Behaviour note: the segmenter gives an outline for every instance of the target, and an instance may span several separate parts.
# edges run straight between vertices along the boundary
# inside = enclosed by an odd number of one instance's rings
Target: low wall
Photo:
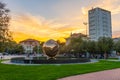
[[[12,58],[11,61],[13,63],[20,63],[33,64],[59,64],[72,63],[79,63],[90,62],[90,59],[86,58],[57,58],[54,60],[48,60],[44,58],[37,58],[39,59],[35,58],[36,59],[32,58],[34,59],[28,58],[27,59],[23,57],[19,58]]]

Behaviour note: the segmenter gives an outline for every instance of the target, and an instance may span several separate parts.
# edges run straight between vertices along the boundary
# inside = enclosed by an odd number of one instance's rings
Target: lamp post
[[[87,22],[83,22],[83,23],[86,27],[86,37],[87,35],[87,25],[88,23]]]
[[[36,57],[39,61],[39,52],[40,46],[41,45],[37,44],[34,49],[35,49],[34,56],[36,56]]]
[[[74,51],[74,50],[73,48],[71,51],[72,55]]]
[[[71,55],[75,54],[74,53],[74,49],[71,50]]]
[[[39,51],[40,47],[41,46],[37,45],[37,52],[39,55]]]

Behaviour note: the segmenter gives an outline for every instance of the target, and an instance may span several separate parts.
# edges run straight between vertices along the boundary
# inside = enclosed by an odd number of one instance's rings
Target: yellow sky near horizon
[[[42,17],[38,17],[37,15],[37,17],[30,14],[20,14],[18,15],[14,15],[14,16],[11,21],[11,24],[10,29],[13,33],[13,35],[12,33],[14,40],[18,42],[22,40],[30,38],[35,39],[42,41],[45,41],[51,39],[57,40],[61,40],[61,41],[65,42],[65,39],[63,38],[70,37],[68,36],[72,33],[70,32],[80,32],[84,33],[85,29],[83,25],[80,30],[80,25],[75,23],[69,23],[71,24],[64,23],[60,23],[50,20],[46,20]]]

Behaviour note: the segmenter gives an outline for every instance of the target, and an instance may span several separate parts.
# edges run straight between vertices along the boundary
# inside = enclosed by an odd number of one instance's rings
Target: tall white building
[[[96,41],[101,37],[112,37],[112,33],[111,18],[111,12],[100,8],[96,8],[89,10],[88,14],[89,12],[89,36],[91,40],[95,40]]]

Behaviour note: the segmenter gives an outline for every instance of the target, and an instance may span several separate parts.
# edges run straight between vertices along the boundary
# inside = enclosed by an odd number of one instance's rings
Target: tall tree
[[[108,57],[108,53],[113,49],[113,40],[111,38],[107,37],[101,37],[100,39],[99,37],[98,44],[99,51],[100,51],[104,53],[104,58],[106,59]]]
[[[23,46],[22,46],[19,44],[17,44],[13,50],[15,54],[23,54],[24,53],[24,49]]]
[[[84,45],[82,37],[74,37],[70,38],[70,41],[68,45],[66,45],[66,50],[68,53],[72,53],[73,55],[73,52],[75,57],[79,57],[79,54],[83,52],[84,51],[85,53],[86,49],[85,51],[86,46],[82,46]]]
[[[9,29],[8,30],[10,18],[9,14],[10,10],[6,8],[6,4],[5,4],[1,2],[0,3],[0,52],[3,51],[4,51],[5,47],[5,43],[10,41],[12,39]]]
[[[39,46],[35,46],[33,49],[34,52],[39,53],[43,53],[42,50],[42,48],[40,44]]]
[[[87,48],[88,46],[88,52],[92,54],[98,53],[96,52],[98,51],[97,42],[95,41],[88,41]]]
[[[119,54],[120,57],[120,40],[115,43],[114,44],[114,48]]]

